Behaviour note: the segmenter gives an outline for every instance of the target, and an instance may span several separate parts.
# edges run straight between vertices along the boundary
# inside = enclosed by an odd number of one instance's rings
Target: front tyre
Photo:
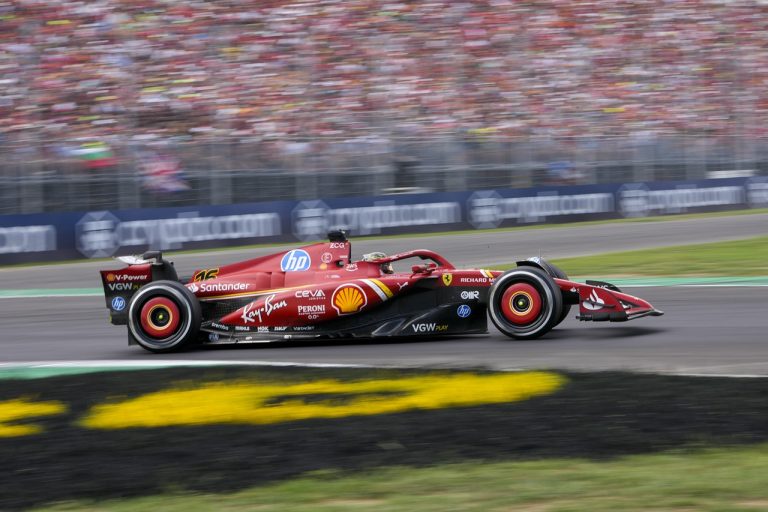
[[[542,270],[532,267],[519,267],[506,272],[496,279],[489,293],[488,311],[492,322],[501,332],[510,337],[518,339],[535,339],[548,332],[560,321],[562,312],[562,296],[558,287],[550,276]]]
[[[179,282],[161,280],[143,286],[133,296],[128,308],[128,326],[130,334],[139,345],[151,352],[160,353],[176,351],[197,339],[202,317],[199,301],[191,291]]]
[[[569,279],[565,272],[561,269],[555,265],[549,262],[546,262],[547,267],[549,272],[552,277],[564,280],[568,280]],[[556,323],[555,326],[560,324],[566,319],[569,314],[571,308],[571,304],[563,303],[560,317]]]

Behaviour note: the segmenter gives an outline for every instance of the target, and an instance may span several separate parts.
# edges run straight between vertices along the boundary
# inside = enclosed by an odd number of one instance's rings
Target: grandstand
[[[547,182],[551,161],[571,161],[584,181],[701,177],[705,171],[746,168],[762,172],[768,123],[768,6],[756,1],[593,1],[559,2],[498,0],[432,1],[314,0],[297,1],[19,0],[0,2],[0,140],[3,213],[61,209],[221,202],[345,193],[356,194],[413,186],[441,191],[471,186],[514,186]],[[171,182],[148,181],[142,172],[160,159]],[[327,191],[306,178],[321,171],[346,173],[328,181]],[[276,185],[264,188],[238,180],[262,172]],[[218,171],[223,183],[209,184],[209,171]],[[373,191],[365,173],[381,174]],[[33,177],[42,185],[22,184]]]

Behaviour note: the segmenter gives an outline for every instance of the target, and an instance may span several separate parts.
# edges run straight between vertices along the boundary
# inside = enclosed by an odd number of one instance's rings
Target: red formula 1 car
[[[487,317],[503,334],[515,339],[530,339],[542,336],[565,319],[573,305],[578,304],[580,321],[624,321],[646,316],[664,314],[642,299],[623,293],[611,284],[589,280],[586,284],[571,282],[559,268],[538,257],[518,262],[516,268],[508,271],[457,269],[443,257],[429,250],[416,250],[390,256],[374,253],[356,261],[352,259],[351,245],[343,231],[330,232],[328,241],[224,266],[198,270],[188,279],[179,279],[174,268],[159,252],[146,252],[141,258],[127,257],[118,258],[129,265],[123,269],[100,271],[112,324],[128,326],[129,344],[138,344],[151,352],[170,352],[195,344],[233,344],[305,339],[404,337],[487,333]]]

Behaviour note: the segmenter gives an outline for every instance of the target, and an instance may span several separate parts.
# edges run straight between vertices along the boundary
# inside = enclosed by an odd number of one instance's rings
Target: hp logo
[[[126,302],[124,298],[119,296],[113,298],[111,302],[111,306],[114,311],[122,311],[126,306]]]
[[[471,313],[471,309],[468,305],[464,304],[463,304],[458,307],[457,311],[457,315],[461,318],[467,318]]]
[[[299,249],[297,250],[291,250],[284,255],[281,261],[281,270],[285,272],[300,271],[305,271],[309,269],[311,265],[311,259],[308,253],[303,250]]]

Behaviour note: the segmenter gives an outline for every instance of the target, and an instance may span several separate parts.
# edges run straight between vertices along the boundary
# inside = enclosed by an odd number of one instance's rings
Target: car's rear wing
[[[127,325],[128,313],[127,307],[133,295],[143,286],[153,281],[165,279],[177,281],[178,277],[172,262],[163,259],[161,251],[151,251],[139,256],[123,256],[115,258],[128,266],[117,270],[100,270],[106,305],[109,310],[111,323],[115,325]]]

